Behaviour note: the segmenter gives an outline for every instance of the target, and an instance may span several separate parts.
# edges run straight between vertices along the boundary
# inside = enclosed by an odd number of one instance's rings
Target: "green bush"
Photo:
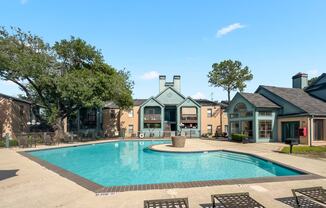
[[[243,134],[233,134],[232,133],[231,138],[233,141],[241,142],[248,137],[247,135]]]
[[[9,146],[11,147],[18,146],[18,141],[16,140],[9,140]],[[0,147],[5,147],[5,140],[0,140]]]

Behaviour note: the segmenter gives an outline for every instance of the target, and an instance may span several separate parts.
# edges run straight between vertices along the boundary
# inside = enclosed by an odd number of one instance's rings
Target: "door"
[[[319,141],[323,140],[323,131],[324,133],[323,124],[323,120],[321,119],[315,119],[314,122],[314,141]]]
[[[299,142],[299,130],[300,122],[282,122],[282,142],[284,142],[287,138],[291,138],[298,139]]]

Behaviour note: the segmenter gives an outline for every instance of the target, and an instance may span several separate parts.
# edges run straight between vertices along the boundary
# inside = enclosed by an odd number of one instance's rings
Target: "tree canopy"
[[[308,86],[309,86],[315,82],[318,78],[319,77],[312,77],[312,78],[308,80]]]
[[[132,105],[132,95],[133,83],[130,79],[130,73],[124,70],[116,70],[105,62],[102,53],[93,46],[81,39],[73,37],[55,42],[52,46],[44,41],[41,37],[34,35],[29,32],[25,32],[18,28],[12,28],[8,31],[5,27],[0,27],[0,79],[11,81],[19,86],[21,90],[25,92],[26,98],[34,103],[42,106],[45,110],[48,122],[58,129],[62,129],[62,123],[64,119],[82,107],[102,107],[105,101],[113,101],[122,108],[126,108]]]
[[[208,76],[210,85],[216,87],[221,87],[228,92],[228,102],[230,102],[230,92],[233,91],[237,90],[242,91],[244,90],[246,86],[245,82],[253,79],[253,74],[252,76],[251,72],[247,66],[243,67],[242,68],[242,63],[239,61],[226,60],[219,63],[214,63],[212,66],[212,71],[209,72]]]

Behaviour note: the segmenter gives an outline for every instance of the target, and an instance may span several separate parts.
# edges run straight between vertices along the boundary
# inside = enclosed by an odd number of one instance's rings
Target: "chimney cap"
[[[300,72],[296,74],[291,78],[294,79],[301,77],[308,77],[308,74]]]
[[[173,79],[180,79],[182,77],[179,75],[175,75],[174,74]]]
[[[166,75],[159,75],[159,79],[166,79]]]

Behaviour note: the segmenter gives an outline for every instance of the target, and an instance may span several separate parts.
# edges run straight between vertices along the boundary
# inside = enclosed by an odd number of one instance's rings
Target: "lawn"
[[[295,154],[326,154],[326,146],[293,146],[293,148],[292,152]],[[283,147],[281,151],[281,152],[285,153],[289,153],[290,149],[289,147]]]

